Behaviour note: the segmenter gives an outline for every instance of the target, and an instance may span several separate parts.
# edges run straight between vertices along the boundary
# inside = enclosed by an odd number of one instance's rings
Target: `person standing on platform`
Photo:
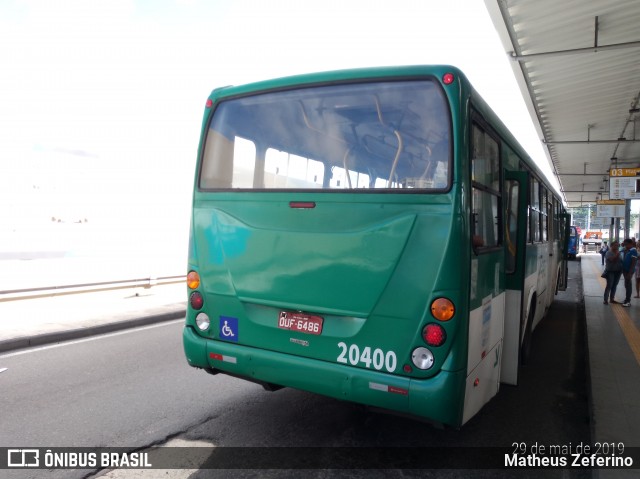
[[[636,298],[640,298],[640,260],[636,260],[635,274],[636,290]],[[640,248],[640,241],[639,241],[637,242],[636,243],[636,250],[637,252]]]
[[[626,307],[630,307],[630,303],[632,291],[632,285],[631,280],[635,273],[635,268],[638,255],[635,247],[635,243],[632,239],[628,238],[623,241],[624,248],[623,265],[622,269],[625,282],[625,299],[622,306]]]
[[[605,263],[605,257],[606,253],[609,249],[609,248],[606,241],[604,241],[602,246],[599,252],[600,252],[602,259],[602,265],[606,264]]]
[[[619,251],[619,243],[616,241],[611,242],[609,251],[605,254],[605,270],[603,275],[606,279],[607,283],[604,294],[604,304],[613,303],[617,303],[615,297],[616,289],[622,273],[622,258]]]

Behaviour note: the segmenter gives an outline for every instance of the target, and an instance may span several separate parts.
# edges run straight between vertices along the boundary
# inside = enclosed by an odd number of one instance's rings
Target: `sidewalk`
[[[163,321],[184,318],[186,310],[186,284],[157,285],[150,288],[130,288],[110,291],[64,295],[33,299],[0,302],[0,353],[12,350],[80,338]]]
[[[632,280],[633,291],[630,307],[626,308],[619,304],[603,304],[603,296],[606,283],[600,276],[602,272],[601,255],[597,254],[581,254],[581,272],[583,285],[588,345],[588,360],[590,372],[590,391],[592,431],[592,443],[623,443],[625,448],[640,446],[640,298],[635,298],[635,280]],[[637,471],[606,470],[600,469],[596,477],[603,478],[636,477]],[[625,295],[624,281],[622,277],[616,292],[616,300],[622,302]]]

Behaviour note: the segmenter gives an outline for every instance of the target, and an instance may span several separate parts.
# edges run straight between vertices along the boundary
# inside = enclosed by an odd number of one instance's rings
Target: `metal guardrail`
[[[139,287],[146,288],[170,284],[184,283],[187,277],[183,275],[177,276],[153,277],[147,278],[101,282],[32,288],[0,291],[0,302],[22,300],[74,294],[98,292]]]

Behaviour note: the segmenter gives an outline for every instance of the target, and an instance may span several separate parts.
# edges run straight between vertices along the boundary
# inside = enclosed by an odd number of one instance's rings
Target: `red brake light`
[[[455,77],[453,73],[447,73],[443,75],[442,80],[445,85],[449,85],[453,83],[455,79]]]
[[[434,323],[429,323],[424,327],[423,332],[423,338],[428,345],[433,346],[441,346],[446,340],[446,332],[442,326],[438,324]]]
[[[211,99],[207,99],[206,104],[206,108],[211,108],[213,104],[212,100]]]
[[[203,306],[204,302],[203,296],[198,291],[194,291],[190,296],[190,304],[192,308],[196,310],[200,310]]]
[[[314,202],[313,202],[292,201],[289,204],[290,208],[299,209],[311,209],[316,207],[316,203]]]

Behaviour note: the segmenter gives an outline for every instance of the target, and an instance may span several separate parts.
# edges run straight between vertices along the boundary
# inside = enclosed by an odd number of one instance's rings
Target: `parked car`
[[[599,247],[603,240],[603,232],[587,231],[584,236],[582,241],[584,245],[595,245]]]

